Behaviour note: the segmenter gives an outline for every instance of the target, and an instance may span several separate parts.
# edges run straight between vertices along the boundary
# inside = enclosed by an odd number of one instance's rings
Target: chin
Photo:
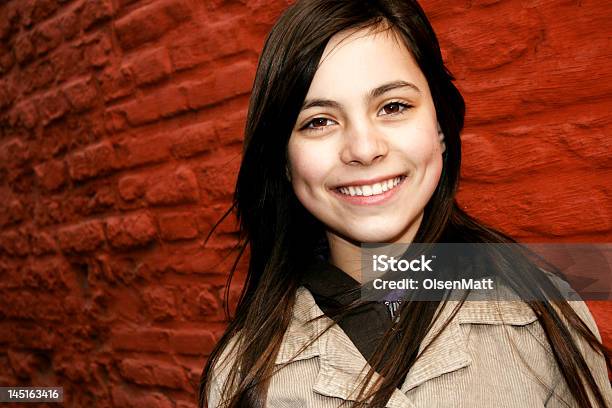
[[[383,231],[379,230],[381,229],[365,230],[362,228],[357,231],[347,231],[349,237],[351,237],[351,240],[361,243],[387,243],[394,242],[395,239],[402,234],[402,230],[397,230],[397,231],[386,229]]]

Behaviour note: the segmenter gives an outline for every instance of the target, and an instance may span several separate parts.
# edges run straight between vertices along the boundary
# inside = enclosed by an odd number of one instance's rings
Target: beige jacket
[[[483,407],[530,407],[571,407],[576,406],[556,364],[544,332],[532,310],[525,303],[509,301],[501,302],[471,301],[464,304],[456,316],[441,334],[415,363],[400,388],[396,390],[387,404],[388,408]],[[300,407],[327,408],[338,407],[343,401],[354,401],[354,389],[365,372],[359,373],[367,363],[349,338],[336,324],[291,362],[287,364],[273,376],[268,393],[267,408],[287,408]],[[323,314],[306,288],[300,287],[297,293],[293,319],[286,333],[276,361],[279,368],[290,360],[303,345],[332,321],[326,317],[307,324],[309,319]],[[604,358],[592,350],[583,340],[579,345],[611,408],[612,394]],[[222,364],[227,354],[221,354],[222,361],[214,370],[209,407],[217,407],[229,363]],[[570,303],[595,334],[600,338],[596,325],[585,303],[575,301]],[[421,345],[421,352],[454,308],[454,302],[449,302],[442,315]]]

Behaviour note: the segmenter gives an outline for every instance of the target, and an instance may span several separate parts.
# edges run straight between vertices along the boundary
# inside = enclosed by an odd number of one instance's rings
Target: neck
[[[363,279],[361,267],[362,257],[362,252],[361,243],[348,239],[328,230],[326,233],[330,251],[330,263],[339,268],[358,282],[363,283]],[[384,253],[390,255],[399,256],[405,249],[390,247],[394,244],[410,244],[414,238],[422,220],[422,214],[418,217],[418,222],[413,223],[408,230],[404,231],[400,236],[385,242],[388,246],[382,245],[380,248],[380,253]]]

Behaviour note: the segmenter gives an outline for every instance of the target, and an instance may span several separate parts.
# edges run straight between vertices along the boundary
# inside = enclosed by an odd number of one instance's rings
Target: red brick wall
[[[227,221],[208,249],[201,248],[204,238],[229,203],[240,157],[241,139],[250,87],[265,34],[286,3],[282,1],[164,0],[8,0],[0,6],[0,384],[63,385],[68,406],[194,406],[195,390],[205,358],[222,329],[221,291],[230,262],[223,252],[235,242],[234,225]],[[540,1],[525,9],[520,2],[428,0],[423,4],[438,32],[445,56],[468,103],[463,180],[459,201],[473,214],[523,240],[611,242],[610,107],[611,94],[608,35],[604,28],[612,17],[612,8],[603,2]],[[589,303],[608,345],[612,340],[609,303]]]

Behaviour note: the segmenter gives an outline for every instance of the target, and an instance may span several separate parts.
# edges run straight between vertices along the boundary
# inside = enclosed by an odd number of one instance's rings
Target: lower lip
[[[368,196],[352,196],[343,194],[336,190],[332,190],[335,195],[339,196],[343,200],[348,202],[352,204],[361,205],[379,205],[384,203],[390,200],[400,189],[408,177],[404,176],[403,177],[400,182],[393,188],[387,191],[380,194]]]

